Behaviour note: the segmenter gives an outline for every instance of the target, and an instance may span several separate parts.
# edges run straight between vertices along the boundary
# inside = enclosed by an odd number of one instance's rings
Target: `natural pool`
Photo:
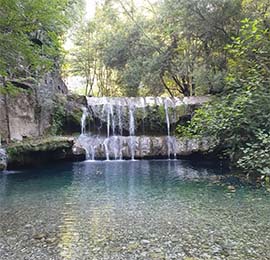
[[[203,163],[192,163],[180,161],[122,161],[69,163],[56,165],[45,168],[13,173],[0,174],[0,260],[41,259],[93,260],[165,259],[241,259],[245,260],[260,259],[270,259],[270,197],[266,191],[239,185],[233,194],[226,187],[230,184],[219,177],[223,173],[221,168]],[[229,181],[235,181],[230,176]]]

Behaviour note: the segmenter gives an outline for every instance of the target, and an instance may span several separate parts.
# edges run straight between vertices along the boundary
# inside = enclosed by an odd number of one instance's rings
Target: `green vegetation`
[[[75,1],[68,1],[54,0],[49,2],[42,0],[35,0],[31,1],[27,0],[0,0],[0,73],[3,83],[5,79],[10,80],[17,78],[26,78],[32,76],[36,77],[41,76],[47,71],[55,65],[56,59],[60,59],[61,50],[61,46],[64,39],[64,33],[71,24],[72,20],[69,18],[71,13],[78,8],[79,0]]]
[[[50,133],[52,135],[60,135],[64,133],[64,131],[63,127],[65,123],[66,117],[66,113],[64,105],[60,102],[59,103],[54,102],[54,108],[52,116],[52,120],[51,124]]]
[[[81,15],[83,4],[83,0],[53,0],[49,1],[41,0],[0,0],[0,95],[4,102],[4,111],[8,128],[6,137],[7,141],[10,139],[9,108],[10,96],[18,95],[22,91],[29,91],[34,95],[37,105],[37,111],[46,110],[50,110],[51,96],[53,97],[52,88],[44,88],[40,91],[42,79],[45,81],[44,85],[48,85],[53,83],[47,81],[45,74],[50,72],[54,76],[57,72],[60,76],[60,69],[63,63],[64,52],[62,47],[68,30]]]
[[[206,105],[197,111],[188,126],[178,126],[178,133],[190,136],[196,135],[209,136],[214,136],[219,140],[226,156],[230,158],[233,164],[250,174],[255,174],[270,175],[269,155],[270,141],[269,135],[270,127],[269,119],[270,107],[269,101],[270,95],[269,89],[270,69],[270,50],[269,11],[261,15],[252,19],[244,19],[238,36],[234,38],[232,44],[226,46],[226,48],[230,54],[229,64],[226,81],[226,89],[210,103]]]
[[[68,60],[69,74],[82,76],[85,80],[85,94],[90,95],[106,96],[113,95],[126,95],[131,96],[144,95],[182,95],[187,96],[219,92],[223,89],[228,60],[228,51],[224,47],[231,42],[231,38],[237,36],[242,15],[242,0],[213,0],[189,1],[185,0],[145,1],[144,6],[139,8],[132,0],[114,0],[101,2],[97,7],[95,17],[80,27],[75,37],[75,46]]]

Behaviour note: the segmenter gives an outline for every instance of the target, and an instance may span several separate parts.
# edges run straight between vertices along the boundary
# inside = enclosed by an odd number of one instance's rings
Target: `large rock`
[[[72,148],[74,144],[74,137],[50,137],[52,138],[47,138],[32,140],[28,140],[24,142],[20,142],[15,144],[13,144],[7,147],[8,161],[8,168],[21,168],[21,167],[37,165],[44,163],[49,163],[54,161],[63,160],[70,160],[74,158],[74,154],[72,152]]]
[[[45,74],[43,78],[38,82],[33,79],[13,79],[7,80],[18,88],[15,94],[6,95],[0,94],[0,136],[4,142],[6,140],[10,137],[11,140],[22,140],[27,137],[32,137],[30,138],[41,136],[48,132],[51,126],[52,120],[52,115],[54,111],[54,99],[57,93],[67,95],[67,88],[60,76],[59,72],[56,69],[55,71]]]
[[[84,155],[90,159],[100,159],[109,158],[111,159],[132,158],[132,148],[136,159],[153,158],[168,158],[169,153],[171,157],[181,157],[195,155],[206,155],[212,152],[217,147],[217,142],[211,138],[191,139],[186,138],[178,139],[174,137],[160,136],[161,137],[147,136],[138,136],[134,137],[126,136],[114,136],[107,138],[103,137],[81,135],[76,141],[73,147],[73,154],[77,156],[80,155]],[[133,139],[133,145],[131,144]]]
[[[7,155],[5,150],[1,148],[0,149],[0,171],[2,171],[6,169],[7,165]]]
[[[36,101],[33,95],[26,92],[22,92],[15,96],[10,96],[7,98],[8,106],[8,110],[6,110],[5,104],[3,96],[0,96],[0,122],[4,124],[0,124],[0,136],[2,136],[2,139],[6,139],[8,135],[8,131],[10,131],[10,138],[13,140],[21,140],[25,137],[37,137],[39,134],[39,129],[38,122],[36,116]],[[7,118],[6,112],[8,112],[8,121]]]

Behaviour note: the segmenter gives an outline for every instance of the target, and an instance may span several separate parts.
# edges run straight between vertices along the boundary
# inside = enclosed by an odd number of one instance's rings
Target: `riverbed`
[[[81,260],[88,259],[95,260],[171,259],[184,260],[199,259],[270,259],[269,245],[270,241],[270,196],[267,191],[244,184],[229,175],[222,165],[204,162],[193,162],[177,160],[144,160],[140,161],[90,161],[71,163],[64,163],[17,172],[7,172],[0,175],[0,260],[40,259],[67,260]]]

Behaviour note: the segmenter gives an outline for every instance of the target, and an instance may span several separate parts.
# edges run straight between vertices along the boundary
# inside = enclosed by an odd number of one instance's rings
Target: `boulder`
[[[8,160],[8,167],[11,168],[22,168],[22,167],[38,165],[44,163],[48,163],[53,161],[64,160],[70,160],[76,157],[74,155],[72,152],[72,148],[74,143],[74,137],[50,137],[48,138],[44,138],[40,139],[30,140],[9,145],[7,148]]]

